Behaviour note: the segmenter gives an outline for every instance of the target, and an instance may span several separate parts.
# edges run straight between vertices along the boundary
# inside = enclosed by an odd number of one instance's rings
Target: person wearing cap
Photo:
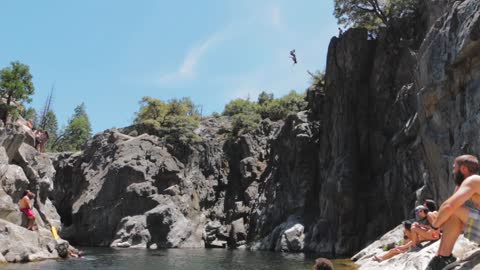
[[[411,231],[412,231],[411,238],[414,246],[421,247],[419,242],[428,241],[434,241],[440,239],[440,231],[438,228],[433,230],[432,225],[437,217],[437,211],[431,212],[425,205],[420,205],[415,208],[415,212],[420,221],[413,223]]]

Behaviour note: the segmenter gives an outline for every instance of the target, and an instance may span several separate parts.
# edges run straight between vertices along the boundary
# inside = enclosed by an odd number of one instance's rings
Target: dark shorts
[[[469,215],[464,230],[464,236],[468,239],[479,244],[480,244],[480,210],[476,208],[468,207],[469,211]]]

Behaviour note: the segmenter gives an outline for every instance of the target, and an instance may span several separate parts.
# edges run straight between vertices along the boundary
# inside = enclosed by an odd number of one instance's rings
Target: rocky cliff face
[[[217,121],[213,123],[206,123],[199,132],[208,142],[191,145],[174,146],[166,143],[156,136],[144,134],[133,137],[122,133],[117,130],[110,130],[95,136],[88,144],[82,154],[62,154],[55,157],[57,170],[55,201],[65,225],[69,226],[62,234],[76,243],[83,245],[130,247],[204,247],[203,235],[207,217],[211,216],[224,221],[225,216],[223,202],[219,198],[225,195],[225,189],[218,186],[225,186],[228,170],[222,148],[224,143],[218,143],[220,136],[208,138],[210,133],[216,134],[224,125]],[[131,133],[132,129],[124,129],[123,133]]]
[[[0,262],[24,262],[58,258],[66,255],[68,244],[60,239],[55,241],[50,230],[50,225],[60,229],[60,218],[49,196],[53,190],[53,180],[55,171],[49,157],[36,151],[33,147],[33,133],[18,121],[13,128],[0,127]],[[17,204],[26,188],[37,194],[33,202],[38,231],[30,231],[25,228],[26,219],[19,210]]]
[[[96,136],[80,154],[64,154],[56,157],[55,202],[63,221],[69,228],[62,234],[79,244],[98,245],[156,247],[183,247],[224,246],[296,252],[311,251],[337,256],[351,254],[405,219],[416,202],[430,197],[440,203],[451,193],[453,186],[450,170],[453,157],[465,153],[480,154],[478,139],[480,71],[480,3],[475,0],[459,1],[425,1],[424,11],[407,25],[413,29],[405,36],[395,36],[387,28],[372,41],[365,30],[353,29],[331,40],[328,55],[325,85],[316,85],[308,91],[309,110],[277,122],[263,121],[259,129],[232,141],[224,134],[230,123],[223,118],[205,120],[197,131],[204,141],[187,145],[166,143],[160,138],[142,133],[138,127],[107,131]]]

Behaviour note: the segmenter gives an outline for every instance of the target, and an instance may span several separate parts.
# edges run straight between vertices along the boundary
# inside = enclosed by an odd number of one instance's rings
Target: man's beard
[[[459,171],[455,173],[454,174],[454,180],[456,185],[459,186],[462,184],[465,178],[465,176]]]

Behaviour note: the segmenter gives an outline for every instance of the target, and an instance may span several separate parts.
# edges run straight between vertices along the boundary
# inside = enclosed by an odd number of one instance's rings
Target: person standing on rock
[[[478,175],[479,163],[477,157],[470,155],[463,155],[456,158],[453,165],[453,175],[456,186],[454,194],[449,198],[440,206],[437,217],[431,226],[435,230],[441,228],[443,231],[439,248],[435,257],[432,258],[425,270],[439,270],[456,261],[456,259],[452,254],[453,249],[457,239],[463,231],[465,237],[477,243],[480,243],[480,176]]]
[[[41,133],[40,138],[41,136],[40,152],[43,153],[45,152],[45,147],[48,142],[49,138],[49,136],[48,131],[45,130]]]
[[[35,129],[33,132],[35,137],[35,147],[38,152],[42,151],[41,150],[42,138],[43,131],[39,129]]]
[[[23,194],[22,198],[19,202],[19,207],[21,212],[26,215],[27,219],[28,219],[27,228],[29,230],[33,230],[33,228],[35,220],[35,215],[32,209],[31,199],[35,197],[34,193],[28,190],[25,190]]]

